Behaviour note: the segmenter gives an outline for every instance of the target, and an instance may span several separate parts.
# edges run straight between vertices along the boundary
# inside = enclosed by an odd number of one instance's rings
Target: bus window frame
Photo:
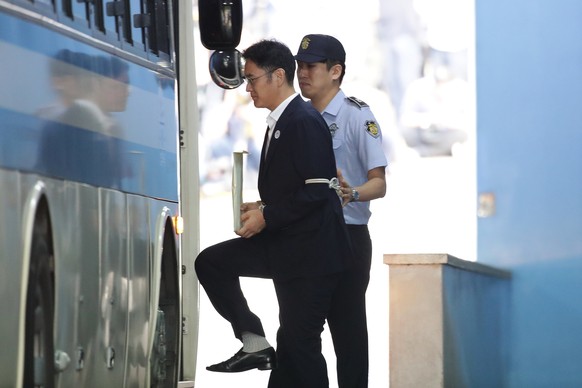
[[[57,0],[40,1],[38,0],[9,0],[10,3],[17,5],[26,9],[32,10],[44,16],[51,18],[55,18],[57,14]]]
[[[132,4],[131,0],[116,0],[124,2],[123,3],[124,14],[120,16],[121,22],[120,46],[122,50],[147,58],[146,51],[146,47],[143,40],[143,29],[140,33],[142,37],[137,41],[133,35],[136,29],[133,26],[133,15],[137,13],[132,8]],[[141,0],[133,0],[135,4],[139,4],[139,13],[141,13]]]
[[[120,40],[119,27],[119,21],[115,15],[111,16],[107,15],[107,0],[91,0],[93,7],[93,23],[92,25],[93,37],[116,46],[118,45]],[[109,18],[113,18],[115,28],[113,30],[108,28],[108,23],[105,21]]]
[[[83,1],[73,0],[56,0],[58,5],[57,9],[58,21],[63,24],[72,28],[79,32],[89,35],[91,35],[92,27],[93,23],[90,17],[91,12],[89,8],[92,3],[88,0]],[[82,17],[74,13],[73,3],[83,3],[85,7],[85,16]]]
[[[171,26],[169,22],[169,14],[172,2],[165,0],[140,0],[141,4],[141,8],[144,12],[140,14],[134,14],[133,22],[141,28],[146,47],[147,55],[150,60],[169,62],[171,50],[171,36],[172,38]]]
[[[127,53],[144,59],[149,62],[167,67],[172,64],[174,56],[171,51],[175,49],[172,41],[174,34],[170,20],[176,15],[174,8],[178,4],[170,0],[6,0],[17,6],[26,9],[55,21],[79,33],[118,48]],[[134,15],[144,15],[150,18],[152,25],[140,27],[134,25]],[[108,15],[108,4],[116,4],[121,14]],[[115,23],[107,22],[105,18],[114,18]],[[74,3],[84,4],[75,10]],[[133,34],[139,33],[140,37],[136,40]],[[139,10],[131,8],[139,5]],[[111,24],[115,24],[115,29],[111,29]]]

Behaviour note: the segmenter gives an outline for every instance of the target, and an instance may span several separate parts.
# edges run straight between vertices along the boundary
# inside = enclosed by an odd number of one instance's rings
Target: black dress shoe
[[[207,370],[215,372],[240,372],[250,370],[256,368],[260,370],[269,370],[276,367],[276,357],[274,347],[270,347],[260,351],[249,353],[243,352],[242,348],[231,358],[223,362],[206,367]]]

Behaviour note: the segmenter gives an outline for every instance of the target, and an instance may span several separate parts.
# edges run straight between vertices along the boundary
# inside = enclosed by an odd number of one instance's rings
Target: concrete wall
[[[467,262],[445,254],[386,254],[383,261],[389,265],[390,309],[389,322],[390,388],[428,388],[439,387],[502,388],[507,386],[509,318],[510,273],[472,262]]]

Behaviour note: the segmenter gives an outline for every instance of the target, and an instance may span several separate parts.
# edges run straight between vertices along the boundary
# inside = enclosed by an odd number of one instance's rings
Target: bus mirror
[[[209,69],[211,77],[215,84],[224,89],[233,89],[239,86],[244,82],[242,61],[240,52],[234,48],[233,50],[223,51],[215,51],[211,56],[209,62]]]
[[[226,50],[233,49],[239,44],[241,36],[243,15],[242,8],[242,0],[198,0],[199,18],[199,25],[202,45],[210,50]]]

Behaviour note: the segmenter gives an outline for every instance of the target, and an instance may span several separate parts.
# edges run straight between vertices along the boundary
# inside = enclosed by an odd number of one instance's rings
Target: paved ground
[[[474,260],[476,248],[475,188],[474,163],[469,154],[461,152],[454,157],[444,158],[410,158],[394,163],[388,179],[388,192],[385,198],[374,202],[372,206],[373,215],[370,226],[374,247],[371,279],[367,295],[370,342],[370,388],[388,387],[388,267],[382,263],[383,253],[449,253],[463,259]],[[230,325],[217,314],[202,290],[200,304],[200,336],[196,382],[196,388],[258,388],[267,386],[269,372],[251,371],[234,374],[211,373],[205,370],[205,366],[228,358],[240,349],[241,343],[233,337]],[[231,194],[222,194],[202,199],[201,207],[201,248],[235,236],[232,231]],[[278,309],[272,283],[266,280],[243,279],[243,287],[250,306],[262,320],[269,340],[275,346],[275,335],[278,325],[277,319]],[[324,354],[328,363],[331,388],[337,387],[335,376],[335,362],[329,333],[326,329],[323,338]],[[255,192],[249,191],[244,194],[245,201],[258,199]]]

